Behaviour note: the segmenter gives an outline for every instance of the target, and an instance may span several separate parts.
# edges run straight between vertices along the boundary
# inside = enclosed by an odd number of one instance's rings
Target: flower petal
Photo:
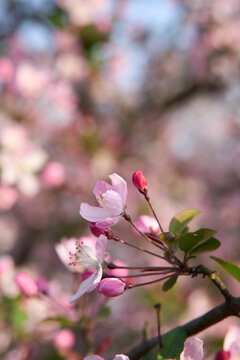
[[[184,348],[183,351],[180,356],[180,360],[202,360],[203,358],[203,341],[198,338],[193,337],[188,339],[187,339],[184,344]]]
[[[240,337],[240,327],[235,326],[231,326],[228,331],[224,339],[224,342],[223,349],[231,352],[231,359],[236,359],[240,357],[240,345],[239,341]]]
[[[105,250],[106,252],[107,240],[108,240],[106,236],[104,235],[100,235],[96,242],[96,249],[97,257],[100,265],[103,262],[104,258]]]
[[[127,192],[127,184],[125,180],[122,177],[115,173],[114,173],[110,175],[109,176],[109,177],[111,181],[115,191],[119,192],[117,193],[121,196],[124,205],[126,204]]]
[[[99,266],[96,272],[95,272],[89,277],[81,283],[79,288],[77,292],[74,296],[69,299],[69,303],[71,303],[75,301],[80,298],[80,297],[86,293],[91,291],[96,288],[102,277],[102,268],[100,267]]]
[[[107,228],[109,228],[115,225],[120,221],[121,217],[122,216],[115,216],[117,217],[108,218],[103,221],[99,222],[96,222],[95,224],[98,228],[102,229]]]
[[[82,360],[105,360],[103,358],[98,355],[89,355],[83,358],[85,359]]]
[[[91,222],[96,222],[103,221],[111,216],[110,212],[106,209],[101,208],[92,206],[86,203],[81,203],[80,210],[80,215],[85,219]]]
[[[123,201],[121,197],[116,191],[112,190],[108,190],[105,194],[104,198],[105,208],[111,215],[112,216],[117,216],[121,214],[122,213],[124,209],[124,205]]]
[[[108,190],[113,190],[113,186],[104,181],[100,180],[98,181],[97,181],[94,187],[93,192],[93,193],[96,197],[96,198],[100,195],[98,194],[103,194]]]
[[[128,356],[122,354],[119,354],[115,355],[115,356],[113,360],[130,360]]]

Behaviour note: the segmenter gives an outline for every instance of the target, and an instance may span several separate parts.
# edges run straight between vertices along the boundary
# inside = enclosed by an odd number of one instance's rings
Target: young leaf
[[[173,276],[175,277],[172,277],[166,281],[164,283],[162,287],[162,290],[166,292],[167,291],[171,289],[175,284],[177,280],[178,276]]]
[[[200,211],[195,209],[187,209],[189,210],[185,210],[179,213],[173,218],[172,219],[169,226],[169,231],[173,233],[176,233],[182,231],[186,226]]]
[[[195,232],[191,232],[180,235],[179,240],[179,245],[180,249],[184,251],[186,253],[188,252],[200,242],[206,241],[207,240],[211,238],[216,232],[215,230],[202,228]]]
[[[187,335],[185,331],[182,327],[177,327],[163,336],[163,347],[160,351],[159,354],[165,359],[174,359],[178,358],[183,349],[184,343],[187,337]]]
[[[240,267],[237,266],[231,263],[225,261],[219,258],[211,256],[211,258],[219,264],[230,274],[237,280],[240,282]]]
[[[213,237],[211,237],[211,238],[200,244],[191,250],[190,255],[196,254],[199,253],[208,252],[213,251],[219,248],[221,244],[220,241]]]

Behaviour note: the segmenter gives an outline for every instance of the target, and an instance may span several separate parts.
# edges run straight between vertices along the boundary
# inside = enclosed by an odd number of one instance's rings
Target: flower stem
[[[175,273],[159,278],[158,279],[147,282],[135,284],[128,284],[127,287],[129,289],[136,287],[143,286],[155,283],[166,279],[180,274],[177,273]]]

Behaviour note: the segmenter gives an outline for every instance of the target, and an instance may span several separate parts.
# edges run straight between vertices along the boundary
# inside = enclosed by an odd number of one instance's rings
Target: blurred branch
[[[187,337],[192,336],[200,332],[221,321],[230,316],[240,316],[240,297],[236,298],[237,297],[232,297],[232,298],[218,306],[201,316],[188,322],[181,327],[186,331]],[[155,337],[142,343],[131,349],[127,354],[131,360],[135,360],[139,359],[147,353],[159,343],[159,337]],[[170,331],[162,336],[164,342],[164,336],[166,336]]]

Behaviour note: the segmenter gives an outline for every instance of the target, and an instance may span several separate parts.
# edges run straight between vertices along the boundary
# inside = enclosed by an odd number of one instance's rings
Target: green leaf
[[[219,258],[211,256],[211,258],[219,264],[231,275],[237,280],[240,282],[240,267],[237,266],[231,263],[225,261]]]
[[[201,241],[205,241],[214,236],[217,232],[216,230],[206,228],[202,228],[198,230],[193,234],[196,234],[200,236],[201,237]]]
[[[201,241],[201,237],[199,235],[192,232],[188,232],[190,233],[187,233],[180,235],[179,240],[179,245],[180,249],[186,253],[188,252],[196,245]]]
[[[211,237],[211,238],[204,242],[200,244],[191,250],[190,255],[197,254],[197,253],[199,254],[200,253],[213,251],[219,248],[221,244],[219,240],[213,237]]]
[[[200,211],[196,209],[189,209],[181,212],[174,216],[171,221],[169,227],[169,231],[173,233],[176,233],[182,231],[186,226]]]
[[[185,339],[186,340],[187,336],[186,331],[182,328],[184,327],[177,327],[163,336],[162,341],[163,339],[163,347],[160,351],[159,353],[163,358],[168,359],[173,359],[178,358],[183,349]]]
[[[164,283],[162,287],[162,290],[166,292],[167,291],[171,289],[175,284],[177,280],[178,276],[174,276],[172,277],[166,281]]]
[[[202,228],[195,232],[191,232],[180,235],[179,240],[179,245],[180,249],[184,251],[186,253],[190,251],[193,248],[200,242],[205,241],[211,238],[216,232],[215,230]]]

